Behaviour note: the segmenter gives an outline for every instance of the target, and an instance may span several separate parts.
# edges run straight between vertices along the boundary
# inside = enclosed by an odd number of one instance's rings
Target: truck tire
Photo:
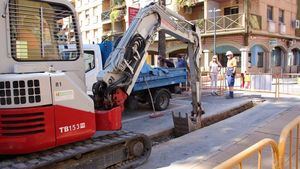
[[[155,92],[153,99],[155,110],[162,111],[162,110],[166,110],[168,108],[170,101],[171,96],[170,92],[166,89],[159,89],[159,90]]]

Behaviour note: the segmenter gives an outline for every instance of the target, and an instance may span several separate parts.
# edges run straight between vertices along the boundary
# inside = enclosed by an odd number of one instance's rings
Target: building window
[[[93,31],[94,37],[93,35],[94,43],[97,44],[98,42],[97,38],[100,37],[98,33],[99,32],[98,29],[94,29]]]
[[[224,8],[224,15],[229,15],[238,14],[239,13],[239,9],[236,5],[236,7],[230,7]]]
[[[98,11],[98,7],[94,7],[93,10],[93,22],[94,24],[98,23],[98,13],[99,15]]]
[[[77,3],[78,6],[80,7],[82,4],[82,0],[78,0]]]
[[[279,21],[280,23],[284,23],[284,10],[279,9]]]
[[[89,11],[87,9],[85,12],[85,17],[86,19],[89,18]]]
[[[275,48],[272,52],[271,65],[274,66],[281,66],[281,64],[282,60],[281,60],[284,55],[284,54],[281,48],[279,47],[275,47]]]
[[[262,68],[263,66],[263,59],[264,53],[262,52],[258,52],[258,57],[257,55],[258,58],[257,63],[257,67]]]
[[[294,58],[293,59],[293,64],[291,65],[300,65],[300,50],[298,49],[294,49],[292,50]]]
[[[87,31],[86,34],[86,39],[89,39],[90,37],[90,31]]]
[[[84,4],[88,4],[89,2],[89,0],[83,0],[84,2]]]
[[[251,63],[251,68],[252,66],[255,67],[262,68],[264,65],[264,55],[265,53],[263,48],[259,45],[256,45],[252,47],[251,50],[250,57],[251,55],[249,63]]]
[[[98,11],[98,7],[94,7],[93,10],[93,16],[97,16],[99,14]]]
[[[269,21],[273,21],[273,6],[267,6],[267,17]]]
[[[85,26],[89,25],[90,21],[90,17],[89,12],[87,9],[85,12]]]

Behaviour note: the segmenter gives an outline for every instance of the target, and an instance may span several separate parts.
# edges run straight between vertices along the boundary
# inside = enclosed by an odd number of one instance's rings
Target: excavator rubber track
[[[12,156],[4,156],[0,157],[0,169],[34,169],[39,168],[74,169],[103,169],[107,168],[111,169],[120,168],[124,169],[137,167],[147,161],[148,157],[150,156],[152,144],[150,138],[142,134],[138,134],[131,132],[123,131],[119,131],[112,134],[96,137],[91,139],[62,146],[44,151],[26,155]]]

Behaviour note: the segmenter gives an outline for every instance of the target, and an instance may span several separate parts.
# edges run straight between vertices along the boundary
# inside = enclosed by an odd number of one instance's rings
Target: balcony
[[[84,26],[89,26],[90,22],[90,20],[91,19],[87,18],[82,22],[84,22]]]
[[[275,33],[275,28],[276,30],[275,26],[276,28],[275,24],[276,23],[272,21],[268,21],[268,31],[271,33]]]
[[[217,16],[216,19],[216,29],[217,33],[230,32],[244,31],[246,26],[245,25],[245,15],[243,14],[234,14],[232,15]],[[198,26],[203,34],[212,34],[214,31],[214,18],[210,18],[206,19],[201,19],[194,21]]]
[[[99,23],[98,22],[98,16],[94,16],[92,19],[92,23],[95,24]]]
[[[279,26],[279,33],[283,35],[286,34],[286,25],[282,23],[280,23]]]
[[[118,32],[108,31],[104,31],[102,34],[102,39],[116,40],[117,39],[122,36],[124,32]]]
[[[262,16],[261,16],[254,14],[250,14],[249,21],[249,22],[251,29],[258,30],[262,30]]]
[[[101,20],[104,21],[109,21],[110,19],[110,12],[111,14],[110,10],[106,11],[105,11],[101,13]]]

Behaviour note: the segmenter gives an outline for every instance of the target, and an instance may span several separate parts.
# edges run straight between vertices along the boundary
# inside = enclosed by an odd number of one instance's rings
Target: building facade
[[[97,43],[101,42],[102,32],[101,16],[102,10],[102,0],[75,0],[75,6],[77,13],[78,16],[81,33],[82,40],[84,44],[90,44]]]
[[[214,25],[216,25],[216,53],[222,65],[226,66],[227,59],[225,55],[226,51],[231,50],[237,58],[238,62],[239,72],[243,72],[247,71],[253,73],[293,73],[300,72],[300,56],[299,52],[300,42],[300,34],[299,30],[300,26],[300,16],[298,6],[300,0],[283,0],[279,1],[269,0],[199,0],[197,1],[191,1],[193,5],[185,6],[177,7],[177,12],[182,15],[187,19],[197,24],[201,30],[202,34],[202,43],[203,53],[202,64],[203,70],[208,70],[208,66],[214,51]],[[186,46],[177,42],[172,40],[167,42],[167,55],[170,57],[176,56],[176,53],[184,53]],[[216,24],[214,24],[213,9],[219,9],[216,13]],[[155,43],[151,50],[155,51]]]
[[[213,20],[210,15],[209,9],[216,8],[220,10],[216,18],[217,40],[217,46],[216,51],[222,64],[225,65],[227,59],[225,56],[225,52],[229,50],[233,51],[238,60],[242,72],[248,71],[254,73],[291,73],[300,72],[299,51],[300,43],[298,34],[296,33],[299,26],[297,15],[298,10],[297,7],[297,0],[283,0],[279,1],[267,0],[227,0],[204,1],[204,24],[202,25],[203,35],[203,44],[205,57],[204,59],[206,64],[210,58],[209,52],[213,51],[213,39],[211,34],[213,33]]]
[[[182,15],[188,20],[197,24],[201,30],[203,54],[202,63],[203,70],[208,70],[208,64],[214,52],[214,42],[213,38],[215,25],[216,29],[216,47],[215,51],[222,65],[226,65],[227,59],[225,56],[226,51],[231,50],[238,60],[239,71],[244,72],[246,71],[254,73],[279,73],[283,72],[290,73],[300,72],[300,15],[298,7],[300,0],[282,0],[278,1],[270,0],[184,0],[182,5],[177,3],[180,1],[170,0],[166,0],[167,7],[177,12]],[[78,13],[82,34],[83,43],[98,43],[105,39],[115,40],[125,32],[138,9],[152,1],[146,0],[76,0],[76,9]],[[186,45],[171,38],[167,37],[166,51],[167,57],[174,58],[181,54],[186,54]],[[148,63],[155,64],[157,59],[158,51],[157,42],[150,46],[148,53],[151,57],[147,59]],[[220,9],[216,13],[216,25],[214,24],[213,9]]]

